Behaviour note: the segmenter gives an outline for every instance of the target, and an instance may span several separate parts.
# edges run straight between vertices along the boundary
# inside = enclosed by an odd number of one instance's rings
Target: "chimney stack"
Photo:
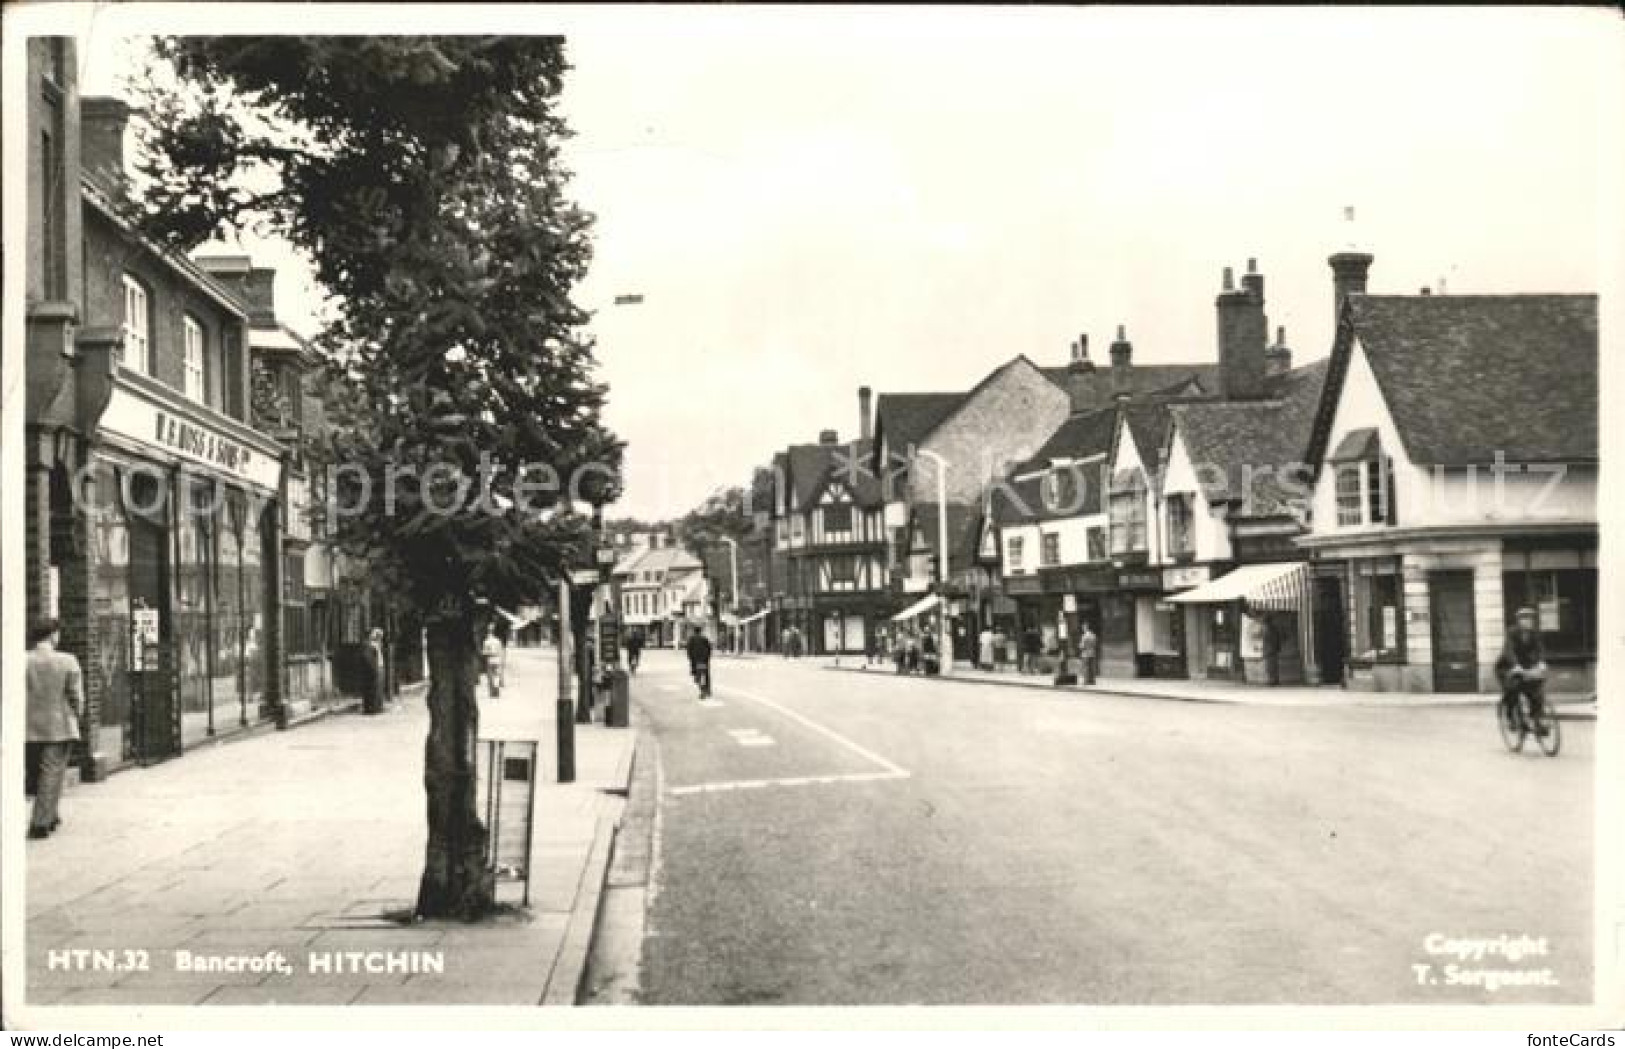
[[[1247,262],[1247,271],[1241,282],[1244,290],[1261,305],[1264,299],[1264,277],[1257,272],[1257,259],[1249,258]]]
[[[1125,326],[1120,324],[1117,329],[1116,338],[1110,347],[1110,357],[1114,381],[1113,385],[1115,390],[1126,390],[1129,385],[1128,379],[1132,364],[1132,345],[1126,338]]]
[[[1088,337],[1086,333],[1080,335],[1077,341],[1071,343],[1071,359],[1069,365],[1069,369],[1074,372],[1092,372],[1095,368],[1088,356]]]
[[[1265,396],[1265,353],[1267,341],[1267,322],[1264,311],[1262,276],[1256,273],[1256,262],[1250,261],[1242,290],[1235,290],[1231,270],[1225,269],[1225,288],[1216,298],[1219,365],[1222,395],[1227,399],[1251,399]]]
[[[839,439],[838,431],[833,429],[826,429],[820,432],[819,439],[819,444],[829,446],[840,444]]]
[[[872,437],[872,413],[871,409],[872,397],[872,389],[868,386],[861,386],[858,391],[860,418],[860,436],[862,441],[869,441]]]
[[[253,267],[250,258],[242,255],[194,256],[193,261],[211,276],[228,285],[249,308],[250,321],[255,324],[270,324],[276,321],[275,300],[275,268]]]
[[[1340,323],[1344,304],[1349,295],[1366,293],[1368,271],[1373,261],[1372,254],[1349,251],[1331,255],[1327,260],[1334,274],[1334,332]]]
[[[1271,377],[1289,372],[1292,367],[1292,354],[1286,343],[1284,331],[1284,326],[1278,326],[1275,344],[1268,349],[1265,354],[1265,375]]]
[[[83,169],[103,185],[111,189],[121,186],[125,180],[124,137],[131,112],[130,107],[121,99],[102,96],[84,96],[80,104],[81,130],[81,153]]]

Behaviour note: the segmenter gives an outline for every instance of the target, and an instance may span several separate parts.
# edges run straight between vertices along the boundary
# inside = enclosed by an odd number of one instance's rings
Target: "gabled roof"
[[[677,546],[669,546],[657,549],[649,548],[628,556],[614,569],[615,574],[650,571],[663,572],[667,574],[701,568],[700,562],[691,554]]]
[[[1118,392],[1140,395],[1214,395],[1220,390],[1218,365],[1211,363],[1194,364],[1129,364],[1119,375],[1109,365],[1081,371],[1074,370],[1068,366],[1040,368],[1047,378],[1069,394],[1073,412],[1081,413],[1109,406]]]
[[[1053,460],[1062,459],[1078,460],[1092,456],[1109,454],[1116,427],[1116,407],[1112,406],[1096,411],[1069,416],[1036,453],[1026,462],[1017,467],[1015,472],[1017,476],[1030,472],[1047,468]]]
[[[1289,505],[1307,495],[1304,485],[1311,430],[1330,362],[1323,359],[1285,373],[1272,384],[1274,396],[1269,400],[1188,402],[1171,404],[1168,409],[1207,499],[1211,502],[1242,501],[1242,512],[1250,516],[1266,516],[1288,512]]]
[[[882,393],[877,397],[875,412],[875,439],[877,448],[883,434],[893,452],[904,454],[909,446],[920,444],[963,403],[967,396],[965,392],[939,393]]]
[[[788,474],[787,481],[795,509],[805,509],[828,485],[838,483],[851,489],[856,504],[873,508],[881,503],[881,485],[873,469],[871,440],[860,440],[841,444],[812,444],[791,446],[786,453]]]
[[[1123,406],[1122,414],[1129,438],[1133,441],[1141,461],[1149,472],[1153,472],[1162,460],[1172,421],[1169,402],[1165,400],[1131,401]]]
[[[1350,296],[1348,315],[1410,459],[1419,465],[1487,463],[1499,452],[1510,462],[1595,462],[1598,457],[1598,358],[1597,296],[1588,294],[1532,294],[1520,295]]]

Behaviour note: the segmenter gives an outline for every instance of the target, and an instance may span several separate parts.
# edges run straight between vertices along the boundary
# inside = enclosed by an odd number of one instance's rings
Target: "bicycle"
[[[1555,757],[1561,748],[1561,733],[1560,724],[1538,688],[1546,676],[1540,671],[1525,671],[1514,667],[1508,674],[1508,688],[1516,688],[1516,699],[1510,703],[1504,697],[1498,704],[1498,723],[1502,739],[1509,751],[1516,753],[1520,752],[1527,737],[1533,734],[1541,751],[1549,757]]]
[[[699,690],[699,697],[702,701],[711,697],[711,676],[709,662],[694,665],[691,669],[691,673]]]

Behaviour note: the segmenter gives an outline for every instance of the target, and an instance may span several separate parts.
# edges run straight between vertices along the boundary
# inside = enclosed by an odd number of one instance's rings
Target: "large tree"
[[[488,837],[475,812],[477,631],[491,607],[538,601],[566,564],[589,563],[587,522],[573,507],[614,498],[621,446],[599,420],[606,390],[596,380],[586,315],[570,297],[589,264],[591,217],[571,202],[558,146],[567,133],[555,107],[567,67],[561,38],[531,37],[237,37],[164,39],[156,49],[176,76],[144,101],[154,125],[143,200],[147,229],[181,250],[244,226],[279,235],[308,257],[332,307],[319,341],[330,361],[327,393],[333,425],[323,445],[339,487],[332,523],[342,546],[369,559],[417,610],[427,626],[431,725],[424,752],[429,842],[416,907],[419,916],[475,918],[491,909],[494,889],[484,861]]]

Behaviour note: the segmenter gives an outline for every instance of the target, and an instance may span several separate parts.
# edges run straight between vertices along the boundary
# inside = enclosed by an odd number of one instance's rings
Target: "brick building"
[[[128,109],[120,100],[78,97],[73,42],[58,37],[29,41],[30,181],[27,374],[27,605],[30,615],[56,615],[64,622],[64,648],[80,657],[88,680],[84,774],[93,777],[122,764],[170,758],[195,740],[286,715],[282,682],[282,445],[251,425],[247,308],[235,295],[198,266],[147,241],[122,218],[118,207]]]

